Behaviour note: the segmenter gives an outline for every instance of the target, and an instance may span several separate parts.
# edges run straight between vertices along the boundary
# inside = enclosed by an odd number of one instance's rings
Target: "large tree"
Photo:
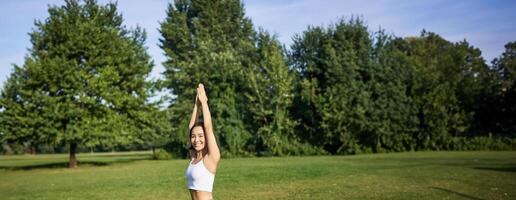
[[[516,41],[505,44],[505,51],[497,58],[493,62],[493,71],[495,75],[492,80],[493,80],[495,87],[494,91],[495,103],[490,106],[486,106],[486,109],[495,109],[497,114],[490,116],[496,119],[495,124],[493,129],[498,132],[506,136],[514,138],[516,135],[516,119],[515,115],[516,111]]]
[[[408,93],[411,70],[406,58],[401,51],[396,48],[393,41],[393,36],[386,35],[382,29],[374,34],[368,65],[363,69],[362,76],[362,80],[366,86],[365,90],[369,93],[369,102],[365,112],[366,117],[366,121],[358,137],[363,145],[371,147],[374,152],[393,151],[403,151],[415,149],[415,142],[412,137],[417,131],[417,119],[413,101],[411,97]]]
[[[302,144],[294,129],[296,122],[291,115],[290,111],[294,94],[294,89],[295,85],[293,72],[288,69],[286,56],[280,44],[275,37],[264,31],[258,33],[257,44],[257,49],[259,57],[259,63],[251,68],[247,74],[248,88],[246,95],[249,107],[250,120],[248,121],[254,133],[252,143],[258,155],[268,154],[275,155],[288,155],[317,153],[314,148],[306,144]]]
[[[172,121],[175,127],[175,136],[173,142],[176,148],[176,152],[186,155],[184,149],[186,143],[188,116],[193,105],[193,100],[195,96],[195,86],[201,82],[206,86],[209,102],[213,109],[213,117],[215,134],[226,154],[246,154],[245,144],[250,139],[250,134],[243,120],[245,111],[244,96],[242,92],[245,87],[245,72],[256,60],[254,42],[255,33],[250,19],[245,17],[242,3],[238,0],[220,0],[216,1],[200,0],[177,0],[169,5],[166,19],[162,22],[160,31],[162,35],[160,47],[164,50],[168,59],[163,64],[165,68],[165,85],[174,95],[170,108],[174,114]]]
[[[447,41],[435,33],[423,31],[419,37],[410,37],[395,41],[397,48],[405,54],[411,67],[410,69],[411,77],[409,81],[409,94],[412,98],[415,105],[419,123],[419,130],[416,137],[420,149],[448,149],[451,136],[465,136],[473,121],[479,96],[482,89],[482,79],[486,76],[487,68],[479,50],[471,46],[465,41],[454,43]]]
[[[326,29],[322,27],[311,27],[301,35],[295,37],[290,58],[293,66],[300,74],[298,94],[296,101],[295,116],[299,117],[301,121],[297,131],[305,132],[303,138],[315,145],[320,146],[332,153],[355,153],[359,148],[357,135],[366,124],[366,111],[368,104],[369,94],[363,81],[368,66],[372,42],[368,31],[362,20],[354,18],[348,21],[343,19]]]
[[[408,89],[407,82],[409,75],[408,64],[402,52],[396,49],[392,42],[392,38],[381,31],[370,33],[361,18],[352,18],[347,21],[343,19],[328,28],[318,27],[312,27],[295,38],[290,57],[293,66],[299,73],[299,83],[293,111],[294,115],[301,120],[297,129],[306,140],[317,146],[321,146],[331,153],[359,153],[365,151],[401,151],[414,148],[412,144],[412,136],[416,130],[416,120],[411,99],[407,93]]]
[[[67,0],[64,6],[49,6],[49,16],[45,21],[35,21],[35,27],[30,35],[32,45],[22,67],[17,65],[3,91],[1,104],[3,109],[1,117],[2,133],[12,140],[22,141],[49,142],[56,144],[65,143],[69,145],[70,161],[68,166],[72,168],[77,166],[76,153],[78,145],[110,145],[130,142],[136,138],[141,138],[142,132],[138,130],[139,125],[134,118],[142,118],[140,112],[148,110],[146,102],[149,85],[146,79],[153,66],[144,46],[145,32],[139,28],[130,31],[123,24],[123,18],[117,11],[117,4],[98,5],[95,0],[86,0],[82,2],[75,0]]]

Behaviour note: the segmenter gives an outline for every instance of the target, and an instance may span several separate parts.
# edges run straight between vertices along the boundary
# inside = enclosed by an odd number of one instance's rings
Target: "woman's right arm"
[[[194,105],[192,113],[191,118],[189,125],[189,130],[193,129],[192,128],[195,124],[197,120],[198,106],[198,96],[197,94],[194,101]]]

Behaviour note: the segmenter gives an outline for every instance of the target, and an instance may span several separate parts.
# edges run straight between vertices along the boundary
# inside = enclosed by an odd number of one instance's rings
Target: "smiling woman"
[[[215,175],[218,163],[220,159],[220,152],[214,136],[211,119],[211,116],[207,102],[207,97],[203,85],[199,84],[192,114],[189,126],[190,132],[189,131],[190,153],[191,159],[186,172],[190,193],[193,200],[198,200],[213,199],[212,192]],[[197,113],[199,104],[201,106],[203,117],[204,118],[203,122],[197,122]]]

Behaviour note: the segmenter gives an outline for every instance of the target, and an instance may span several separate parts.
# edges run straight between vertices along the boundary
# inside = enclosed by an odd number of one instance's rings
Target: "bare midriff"
[[[194,190],[190,189],[190,192],[192,200],[213,200],[212,194],[213,193],[209,192]]]

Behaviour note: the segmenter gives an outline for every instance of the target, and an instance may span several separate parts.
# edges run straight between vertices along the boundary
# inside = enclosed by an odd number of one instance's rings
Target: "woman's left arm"
[[[211,116],[207,101],[208,101],[204,88],[205,87],[201,84],[200,83],[198,89],[197,87],[198,97],[199,101],[201,102],[202,112],[204,122],[204,126],[206,133],[205,132],[207,142],[208,152],[208,158],[209,158],[217,164],[220,159],[220,151],[216,141],[215,136],[213,130]]]
[[[196,122],[197,120],[198,103],[198,96],[197,94],[194,101],[194,105],[192,113],[190,122],[188,127],[189,129],[190,131]]]

